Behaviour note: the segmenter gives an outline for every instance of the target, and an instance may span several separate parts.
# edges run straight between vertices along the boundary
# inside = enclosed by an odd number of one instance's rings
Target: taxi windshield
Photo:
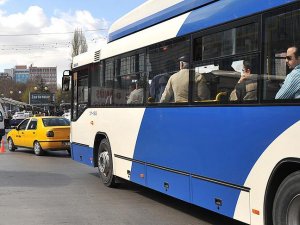
[[[54,126],[70,126],[70,121],[64,118],[43,118],[42,120],[45,127]]]

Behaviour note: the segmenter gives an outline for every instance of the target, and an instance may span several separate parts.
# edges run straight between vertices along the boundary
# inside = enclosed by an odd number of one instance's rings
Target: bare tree
[[[72,63],[73,61],[73,57],[74,57],[82,53],[87,52],[88,48],[88,47],[85,36],[84,35],[81,29],[75,29],[73,38],[72,43]]]

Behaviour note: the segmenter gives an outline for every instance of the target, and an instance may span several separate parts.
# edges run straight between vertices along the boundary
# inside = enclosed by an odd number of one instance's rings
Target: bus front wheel
[[[273,217],[273,225],[300,225],[300,170],[291,174],[287,177],[284,180],[280,185],[275,196],[272,215]]]
[[[113,165],[111,149],[108,139],[104,138],[100,143],[98,151],[98,168],[100,177],[104,185],[108,187],[115,187],[116,185],[115,181],[115,177],[113,174]]]

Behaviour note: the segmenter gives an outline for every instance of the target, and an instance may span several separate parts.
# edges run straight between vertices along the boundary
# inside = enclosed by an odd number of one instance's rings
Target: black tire
[[[100,144],[99,146],[98,153],[98,159],[97,161],[99,173],[101,179],[104,185],[108,187],[116,187],[115,177],[113,174],[113,165],[111,149],[108,139],[103,139]]]
[[[300,225],[300,170],[291,174],[283,180],[279,187],[275,196],[273,207],[272,215],[273,219],[273,225]]]
[[[39,142],[37,141],[35,141],[33,147],[34,154],[38,156],[42,156],[44,153],[44,152]]]
[[[10,136],[8,139],[8,149],[10,152],[14,152],[16,148],[14,144],[13,140]]]

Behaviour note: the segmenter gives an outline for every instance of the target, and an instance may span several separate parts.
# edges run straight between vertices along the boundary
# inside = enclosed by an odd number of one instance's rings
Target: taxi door
[[[15,137],[13,137],[14,144],[17,146],[26,146],[25,143],[26,138],[25,133],[25,131],[29,121],[29,119],[26,119],[23,121],[17,126],[15,134],[16,134]]]
[[[34,141],[36,138],[37,134],[36,130],[37,132],[37,120],[36,118],[32,118],[28,125],[26,130],[25,131],[26,139],[25,137],[26,147],[28,147],[32,148],[33,146]]]

